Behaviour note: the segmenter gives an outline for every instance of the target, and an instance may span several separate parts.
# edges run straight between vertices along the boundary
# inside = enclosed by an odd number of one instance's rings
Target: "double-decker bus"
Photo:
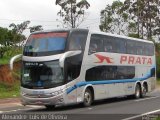
[[[154,44],[150,41],[116,35],[105,33],[103,32],[91,31],[87,29],[69,29],[67,30],[55,30],[36,32],[31,34],[28,39],[23,50],[22,61],[21,88],[21,96],[23,105],[43,105],[49,108],[54,108],[55,105],[66,105],[70,104],[83,103],[84,106],[90,106],[94,100],[97,100],[115,97],[132,95],[136,98],[144,97],[148,91],[149,92],[155,89],[156,82],[155,71],[156,67],[155,56]]]

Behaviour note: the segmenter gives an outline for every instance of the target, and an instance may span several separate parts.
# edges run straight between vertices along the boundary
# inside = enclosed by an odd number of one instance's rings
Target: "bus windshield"
[[[24,87],[33,89],[36,88],[50,88],[58,86],[63,84],[64,82],[63,71],[60,67],[58,63],[60,63],[57,61],[52,61],[48,62],[24,62],[23,65],[23,69],[24,67],[22,74],[22,80],[21,82]]]
[[[37,55],[44,54],[42,55],[50,54],[48,53],[54,54],[54,52],[60,52],[64,51],[66,42],[67,34],[67,32],[51,32],[49,33],[43,33],[33,34],[29,37],[25,46],[24,51],[25,55],[29,55],[34,56],[34,53],[37,53]]]

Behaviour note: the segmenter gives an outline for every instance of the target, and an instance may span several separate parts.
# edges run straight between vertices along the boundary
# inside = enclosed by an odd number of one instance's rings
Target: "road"
[[[66,115],[69,120],[71,119],[76,120],[95,120],[99,119],[100,120],[102,119],[107,120],[111,119],[112,120],[136,120],[140,119],[149,120],[144,118],[146,114],[150,114],[147,117],[157,117],[157,115],[158,114],[160,114],[160,90],[156,90],[153,92],[148,94],[147,97],[139,99],[133,99],[125,97],[109,99],[98,101],[95,102],[91,107],[85,108],[80,105],[65,106],[61,107],[57,107],[53,110],[46,110],[46,108],[42,106],[23,106],[19,104],[21,103],[14,103],[10,105],[9,104],[5,105],[5,104],[0,106],[0,111],[1,115],[10,113],[19,114],[48,115],[50,115],[48,119],[54,116],[50,116],[52,115]],[[35,119],[33,118],[37,116],[30,116],[31,118],[29,119]],[[156,114],[155,116],[152,115]],[[36,118],[38,119],[40,119],[40,118]]]

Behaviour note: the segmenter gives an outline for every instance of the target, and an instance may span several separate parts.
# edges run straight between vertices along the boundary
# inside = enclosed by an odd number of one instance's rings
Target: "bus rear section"
[[[101,32],[91,32],[88,39],[84,56],[84,61],[82,65],[83,69],[81,78],[86,80],[85,81],[75,84],[79,87],[78,94],[82,93],[80,87],[85,95],[85,91],[89,89],[88,95],[86,96],[91,96],[91,99],[96,100],[122,96],[128,96],[132,95],[136,98],[145,97],[147,93],[153,91],[155,88],[156,82],[156,78],[155,74],[156,66],[155,57],[154,44],[150,41],[143,40],[126,37],[122,36],[109,34]]]

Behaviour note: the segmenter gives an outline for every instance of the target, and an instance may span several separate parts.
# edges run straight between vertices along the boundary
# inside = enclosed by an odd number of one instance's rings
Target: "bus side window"
[[[139,55],[145,55],[145,47],[144,43],[137,41],[136,44],[136,52],[137,50],[136,54]]]
[[[135,47],[136,45],[134,41],[129,41],[128,39],[127,44],[127,54],[136,54],[137,51],[136,51]]]
[[[74,32],[72,32],[70,37],[69,38],[68,50],[72,50],[70,51],[75,50],[80,50],[84,51],[87,37],[88,33],[84,32],[76,31]]]
[[[115,38],[116,45],[117,49],[117,53],[126,53],[126,43],[124,39],[122,38]]]
[[[92,35],[91,38],[90,42],[89,49],[88,53],[89,55],[97,52],[102,52],[102,43],[103,41],[101,36],[99,35]]]
[[[106,44],[104,46],[104,52],[112,52],[113,48],[111,43],[110,42],[106,42]]]
[[[154,54],[154,45],[153,44],[149,44],[149,49],[148,47],[149,51],[149,56],[153,56]]]
[[[81,50],[81,48],[80,39],[75,37],[76,38],[72,37],[70,41],[70,48],[69,46],[70,50]]]
[[[104,43],[103,47],[104,45],[104,52],[116,52],[116,48],[117,50],[115,41],[114,37],[110,36],[105,36]]]

